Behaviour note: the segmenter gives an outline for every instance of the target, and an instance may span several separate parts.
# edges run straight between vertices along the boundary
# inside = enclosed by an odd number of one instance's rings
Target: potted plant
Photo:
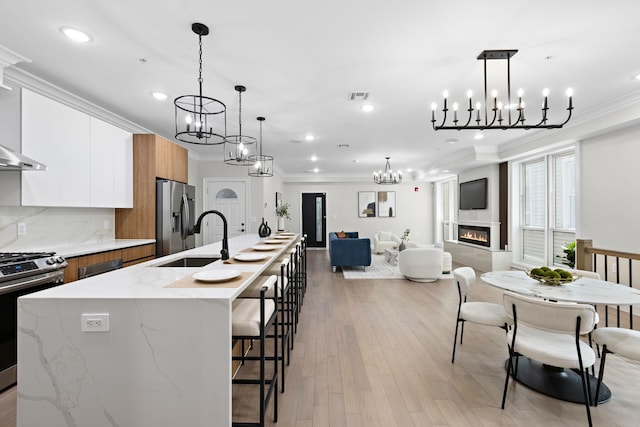
[[[570,268],[574,268],[575,264],[575,247],[576,243],[574,240],[573,242],[565,243],[561,248],[565,255],[564,256],[556,255],[556,257],[560,262],[561,264],[569,266]]]
[[[409,241],[409,239],[410,229],[405,229],[401,238],[401,241],[398,249],[401,251],[405,249],[406,248],[405,243],[405,242]]]
[[[285,228],[284,227],[284,219],[290,219],[289,211],[290,205],[289,203],[284,203],[282,204],[276,208],[276,215],[278,218],[278,230],[282,232]]]

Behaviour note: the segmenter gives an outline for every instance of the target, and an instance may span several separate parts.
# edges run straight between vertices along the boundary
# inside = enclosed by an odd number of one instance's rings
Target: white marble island
[[[133,426],[231,426],[231,303],[270,263],[226,264],[220,261],[199,268],[161,267],[154,266],[186,255],[199,256],[219,254],[220,242],[57,287],[20,298],[18,304],[18,391],[17,426],[27,427],[88,426],[94,427]],[[165,287],[198,271],[210,269],[236,269],[250,274],[239,287],[171,288]],[[81,314],[109,313],[109,332],[81,332]],[[255,244],[259,239],[256,234],[229,240],[231,255]],[[287,244],[267,253],[274,258],[285,251]]]

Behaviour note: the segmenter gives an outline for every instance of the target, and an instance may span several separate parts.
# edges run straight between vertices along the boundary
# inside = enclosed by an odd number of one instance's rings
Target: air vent
[[[337,147],[340,148],[348,148],[349,146],[349,144],[338,144]]]
[[[359,91],[355,92],[349,92],[348,95],[348,100],[353,101],[366,101],[368,98],[370,94],[369,92],[362,91]]]

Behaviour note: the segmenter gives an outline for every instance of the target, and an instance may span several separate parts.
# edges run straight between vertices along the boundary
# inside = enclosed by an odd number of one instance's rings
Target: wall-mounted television
[[[459,188],[459,210],[487,209],[488,178],[486,178],[460,183]]]

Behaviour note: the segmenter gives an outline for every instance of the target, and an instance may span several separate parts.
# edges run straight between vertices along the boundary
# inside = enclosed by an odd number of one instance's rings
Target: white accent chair
[[[380,254],[384,253],[385,249],[398,249],[401,242],[401,239],[396,235],[389,231],[380,231],[374,235],[374,240],[373,238],[374,246],[374,253]]]
[[[614,353],[618,355],[637,362],[640,361],[640,331],[615,327],[602,327],[594,330],[593,337],[596,343],[602,346],[602,352],[597,385],[595,395],[595,407],[598,403],[598,398],[603,378],[606,358],[607,353]]]
[[[504,409],[507,394],[509,378],[512,372],[517,377],[518,364],[515,360],[516,356],[524,356],[550,366],[576,370],[581,377],[589,427],[593,425],[590,412],[591,394],[588,382],[588,368],[594,365],[596,358],[594,350],[587,344],[580,340],[580,335],[591,333],[595,325],[596,313],[594,307],[588,304],[564,303],[549,301],[522,295],[507,291],[503,296],[504,311],[513,319],[513,326],[507,333],[507,342],[510,354],[502,400],[502,409]]]
[[[400,252],[398,256],[398,266],[401,274],[410,280],[420,282],[433,282],[437,280],[442,276],[443,268],[443,250],[436,248],[423,248],[419,247],[406,249]]]
[[[470,292],[471,288],[476,282],[476,274],[472,267],[458,267],[453,272],[454,279],[457,284],[459,296],[458,311],[453,346],[452,357],[451,362],[454,363],[458,331],[460,326],[460,344],[462,344],[464,331],[465,322],[470,322],[482,325],[502,328],[506,332],[509,326],[513,323],[510,317],[506,313],[502,305],[494,303],[484,302],[468,302],[467,298]]]

